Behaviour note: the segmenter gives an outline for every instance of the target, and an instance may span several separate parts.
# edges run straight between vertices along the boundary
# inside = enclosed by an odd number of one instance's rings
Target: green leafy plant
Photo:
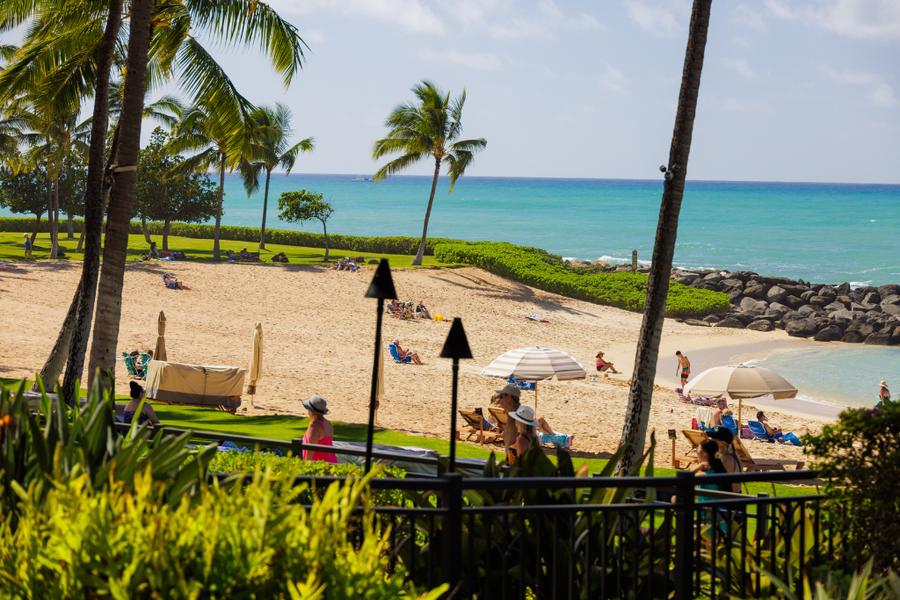
[[[779,591],[779,595],[770,597],[774,599],[797,600],[900,600],[900,578],[895,571],[890,571],[883,577],[875,577],[871,561],[851,576],[840,572],[825,571],[815,574],[810,578],[804,576],[802,596],[796,594],[790,581],[786,582],[763,570],[764,575],[770,578]]]
[[[291,223],[298,223],[314,219],[318,220],[322,223],[325,243],[325,261],[328,261],[328,246],[327,221],[334,211],[329,203],[323,201],[323,195],[302,189],[298,192],[283,192],[278,199],[279,219]]]
[[[839,530],[845,531],[853,548],[853,554],[863,560],[872,559],[875,570],[900,569],[900,521],[896,518],[900,510],[900,403],[890,402],[878,408],[849,410],[842,412],[837,423],[824,426],[821,434],[803,436],[804,452],[811,457],[813,465],[825,479],[824,489],[830,514]]]

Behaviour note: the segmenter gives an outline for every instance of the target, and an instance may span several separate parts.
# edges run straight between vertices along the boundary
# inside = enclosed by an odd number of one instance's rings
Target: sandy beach
[[[159,309],[167,316],[166,344],[170,362],[248,367],[255,323],[262,322],[265,339],[264,372],[253,407],[245,394],[237,419],[279,411],[305,415],[299,400],[318,393],[327,399],[335,421],[366,422],[377,301],[363,298],[374,271],[366,267],[358,274],[311,266],[166,263],[127,263],[118,351],[153,348]],[[631,373],[641,315],[547,293],[473,268],[394,270],[394,282],[401,299],[423,300],[433,313],[462,318],[475,359],[460,362],[459,408],[487,407],[491,393],[502,386],[502,380],[483,377],[480,371],[492,360],[509,349],[540,345],[567,351],[584,364],[590,374],[585,381],[541,382],[538,411],[557,430],[575,435],[575,451],[605,458],[618,447],[627,399],[626,381]],[[75,262],[10,263],[0,286],[0,324],[6,335],[0,351],[0,371],[3,377],[31,377],[40,369],[54,342],[78,280],[82,264]],[[451,362],[438,357],[450,325],[433,321],[384,318],[384,341],[399,338],[403,346],[418,352],[426,364],[419,366],[386,363],[385,386],[378,422],[380,426],[417,435],[448,438]],[[693,327],[666,320],[649,427],[664,440],[667,429],[688,429],[696,408],[676,400],[674,351],[681,350],[691,358],[694,374],[735,357],[799,342],[779,330],[771,332]],[[795,433],[816,432],[836,415],[820,405],[787,400],[765,405],[755,400],[743,404],[744,419],[764,407],[773,424]],[[749,442],[750,451],[758,457],[802,459],[801,448]],[[601,348],[622,374],[604,377],[594,372],[593,357]],[[163,287],[162,273],[173,272],[192,290],[174,291]],[[123,363],[117,363],[117,393],[127,393],[128,381]],[[655,459],[659,466],[670,465],[670,445],[665,439]],[[518,318],[533,313],[553,323],[530,322]],[[523,392],[523,402],[533,404],[533,392]],[[679,439],[679,453],[689,446]]]

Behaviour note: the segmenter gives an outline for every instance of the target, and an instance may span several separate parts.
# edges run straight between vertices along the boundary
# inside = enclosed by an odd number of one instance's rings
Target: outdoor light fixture
[[[372,382],[370,400],[366,448],[365,472],[368,473],[371,467],[374,428],[375,410],[377,399],[377,393],[378,371],[380,367],[380,353],[384,299],[398,299],[394,286],[387,259],[381,259],[365,297],[378,299]]]
[[[449,358],[453,359],[452,368],[452,388],[450,442],[449,465],[449,472],[455,472],[455,453],[457,404],[459,360],[473,358],[461,320],[458,316],[453,321],[443,348],[439,356],[443,358]]]

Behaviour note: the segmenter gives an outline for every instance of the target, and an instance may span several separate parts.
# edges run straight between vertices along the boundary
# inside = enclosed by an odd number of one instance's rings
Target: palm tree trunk
[[[67,213],[67,239],[74,239],[74,225],[73,218],[71,214]]]
[[[213,257],[215,261],[220,261],[220,246],[219,241],[222,209],[224,192],[224,180],[226,165],[226,158],[224,154],[221,155],[220,176],[220,185],[218,202],[214,235],[214,242]]]
[[[324,262],[328,262],[329,258],[329,249],[327,233],[327,227],[325,219],[320,219],[323,224],[324,237],[325,247],[325,253]]]
[[[41,219],[43,212],[38,212],[40,213],[36,213],[36,219],[35,228],[31,238],[32,249],[37,235],[38,235],[40,227]]]
[[[83,292],[77,296],[76,318],[72,329],[66,373],[63,384],[64,398],[74,400],[77,396],[76,384],[82,377],[84,360],[90,335],[99,272],[104,186],[105,147],[108,124],[108,92],[110,72],[114,57],[116,44],[121,24],[122,0],[111,0],[106,26],[100,46],[97,69],[98,76],[95,95],[84,205],[85,212],[79,251],[84,240],[84,255],[80,283]]]
[[[124,169],[116,174],[107,211],[107,227],[103,253],[103,264],[99,281],[96,313],[90,357],[89,378],[98,369],[102,369],[101,382],[106,389],[112,386],[108,376],[114,368],[121,313],[121,301],[130,222],[137,171]],[[147,75],[148,51],[152,31],[151,18],[153,0],[133,0],[131,4],[131,23],[122,110],[119,125],[118,165],[121,169],[137,165],[140,147],[141,126]]]
[[[142,215],[141,218],[142,231],[146,242],[149,245],[151,241],[150,235],[147,224],[146,217]]]
[[[168,238],[170,230],[170,220],[165,220],[163,231],[162,250],[164,252],[168,251]]]
[[[266,180],[264,196],[264,202],[259,249],[265,249],[266,233],[267,200],[269,188],[271,169],[268,169],[266,175]],[[326,250],[326,260],[327,258],[327,248]]]
[[[48,220],[49,220],[50,229],[51,249],[49,258],[54,260],[57,256],[58,249],[57,245],[58,243],[57,239],[56,222],[54,218],[53,191],[53,181],[50,175],[49,161],[48,161],[46,174],[45,176],[47,187]]]
[[[649,416],[660,341],[664,321],[671,268],[677,234],[677,228],[685,181],[709,22],[711,0],[694,0],[681,88],[669,158],[667,179],[665,183],[645,301],[644,313],[635,358],[635,371],[632,378],[621,443],[628,445],[617,468],[620,475],[637,475],[637,460],[643,453]]]
[[[435,168],[431,192],[426,212],[424,223],[422,238],[416,255],[411,264],[414,265],[421,265],[425,250],[428,225],[434,197],[438,180],[440,168],[440,158],[435,158]]]
[[[83,253],[83,244],[85,236],[85,227],[83,223],[82,227],[77,246],[75,252],[78,253]]]
[[[44,383],[45,388],[53,389],[53,384],[62,373],[67,360],[79,302],[79,298],[83,291],[82,282],[79,281],[76,291],[54,345],[49,356],[39,374],[40,378]],[[40,389],[36,380],[31,389],[32,392],[39,392]]]
[[[59,232],[59,180],[58,175],[54,183],[54,228],[56,232],[57,244],[57,255],[59,252],[58,248]]]

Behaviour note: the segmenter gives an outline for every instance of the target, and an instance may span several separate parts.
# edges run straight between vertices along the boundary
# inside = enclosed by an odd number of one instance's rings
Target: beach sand
[[[145,350],[155,345],[159,309],[167,316],[166,345],[170,362],[249,367],[255,323],[261,321],[264,333],[264,372],[253,407],[245,394],[237,419],[278,412],[305,415],[299,400],[318,393],[327,399],[335,421],[367,422],[377,301],[363,297],[374,272],[370,266],[357,273],[339,272],[316,266],[165,263],[127,264],[118,351]],[[481,376],[481,370],[501,353],[520,347],[546,346],[570,352],[589,369],[586,381],[540,382],[537,414],[546,418],[556,430],[575,435],[574,448],[583,456],[608,457],[619,444],[641,315],[554,295],[473,268],[395,269],[393,282],[401,299],[423,300],[433,313],[462,318],[474,358],[460,362],[459,408],[487,407],[491,393],[503,386],[503,380]],[[53,344],[77,284],[82,264],[74,262],[10,263],[0,286],[0,325],[5,333],[0,353],[0,373],[4,377],[31,377],[40,369]],[[385,392],[378,415],[378,425],[398,431],[448,439],[450,427],[451,360],[437,358],[450,327],[447,323],[419,320],[405,321],[384,317],[384,343],[399,337],[402,347],[418,351],[425,366],[385,363]],[[667,319],[661,344],[657,383],[648,428],[656,430],[660,443],[656,465],[669,466],[671,449],[665,431],[689,428],[696,407],[679,403],[674,392],[676,349],[690,356],[693,374],[737,356],[795,342],[782,331],[768,332],[692,327]],[[772,423],[796,434],[816,431],[835,414],[781,400],[764,407]],[[803,459],[801,448],[752,442],[749,451],[762,458]],[[595,372],[593,358],[601,348],[622,374],[605,377]],[[169,270],[192,289],[177,292],[164,288],[161,277]],[[117,393],[128,393],[128,380],[124,365],[117,361]],[[744,419],[755,416],[757,400],[744,402]],[[535,314],[553,323],[528,322],[518,317]],[[523,392],[523,403],[533,405],[534,392]],[[690,447],[679,438],[678,453]]]

